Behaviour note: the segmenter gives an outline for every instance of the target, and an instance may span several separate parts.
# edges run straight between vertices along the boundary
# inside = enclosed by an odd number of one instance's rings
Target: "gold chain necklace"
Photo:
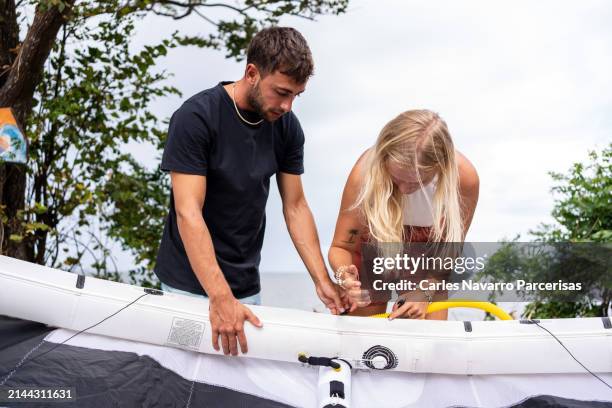
[[[240,113],[236,103],[235,92],[236,81],[235,83],[234,81],[232,88],[232,98],[235,109],[237,114],[241,120],[247,124],[252,126],[256,126],[262,123],[264,119],[262,119],[256,122],[251,122],[245,119]]]

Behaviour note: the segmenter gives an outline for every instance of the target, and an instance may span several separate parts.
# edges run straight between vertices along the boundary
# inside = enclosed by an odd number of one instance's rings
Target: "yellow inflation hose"
[[[427,314],[451,308],[461,307],[468,308],[474,308],[486,311],[501,320],[513,320],[510,315],[498,306],[488,302],[464,300],[447,300],[449,301],[434,302],[429,305],[427,310]],[[386,318],[391,314],[387,313],[371,315],[370,317],[381,318]]]

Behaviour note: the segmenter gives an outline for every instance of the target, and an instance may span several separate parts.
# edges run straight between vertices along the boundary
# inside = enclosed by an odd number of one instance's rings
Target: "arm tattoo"
[[[355,243],[355,238],[358,234],[358,230],[356,229],[351,229],[347,232],[349,232],[349,236],[348,240],[345,240],[342,242],[346,243],[351,244]]]

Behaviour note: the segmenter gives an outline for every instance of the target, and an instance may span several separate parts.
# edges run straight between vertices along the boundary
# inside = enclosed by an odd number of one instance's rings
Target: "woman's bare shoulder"
[[[456,151],[457,163],[459,175],[459,179],[460,185],[461,190],[467,193],[474,192],[478,193],[479,185],[479,178],[478,173],[475,167],[469,159],[459,151]]]
[[[368,148],[361,154],[355,163],[350,173],[347,181],[347,185],[360,186],[363,180],[365,173],[369,155],[370,155],[371,148]]]

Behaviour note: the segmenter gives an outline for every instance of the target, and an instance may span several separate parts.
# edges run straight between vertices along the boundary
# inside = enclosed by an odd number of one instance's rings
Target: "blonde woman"
[[[329,261],[337,278],[346,290],[352,302],[351,315],[370,315],[385,312],[387,303],[370,303],[366,291],[361,290],[359,281],[360,249],[363,242],[384,243],[421,242],[463,242],[471,222],[477,204],[479,189],[479,179],[475,169],[468,159],[456,150],[446,124],[436,113],[426,110],[412,110],[400,114],[383,128],[374,146],[363,153],[354,166],[345,185],[333,241],[329,253]],[[418,289],[401,295],[401,300],[394,305],[390,318],[447,319],[447,311],[442,311],[426,315],[428,301],[433,300],[431,294]]]

